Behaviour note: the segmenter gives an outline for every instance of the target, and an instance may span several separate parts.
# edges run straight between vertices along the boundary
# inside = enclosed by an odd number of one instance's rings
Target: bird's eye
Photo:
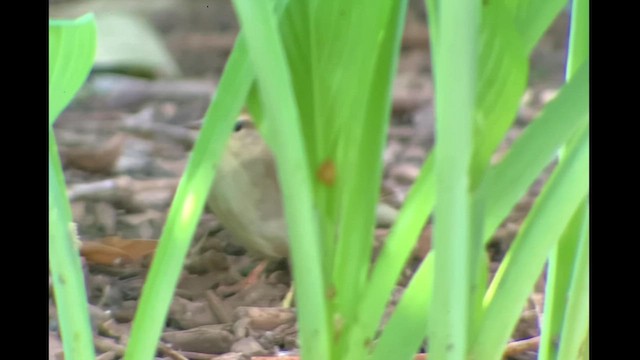
[[[246,120],[242,119],[244,120],[238,120],[236,123],[234,127],[234,131],[237,132],[241,130],[246,127],[249,123],[250,125],[250,121]]]

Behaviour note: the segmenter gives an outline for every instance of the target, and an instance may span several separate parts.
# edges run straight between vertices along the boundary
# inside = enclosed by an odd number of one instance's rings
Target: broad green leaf
[[[381,56],[397,56],[396,52],[381,54],[381,39],[385,38],[393,3],[384,1],[372,2],[358,0],[354,2],[331,1],[309,2],[309,10],[314,15],[309,18],[310,27],[309,36],[311,59],[306,60],[312,67],[293,74],[294,81],[311,88],[312,108],[306,108],[307,114],[312,113],[313,117],[302,122],[313,121],[313,149],[312,169],[315,174],[324,164],[335,168],[335,184],[329,186],[317,180],[315,185],[324,236],[326,257],[334,259],[331,278],[336,287],[336,305],[343,315],[353,314],[357,305],[356,297],[343,297],[349,291],[356,293],[362,291],[368,272],[371,250],[370,244],[364,240],[372,237],[375,218],[375,206],[378,196],[382,167],[380,156],[384,145],[386,124],[379,124],[380,118],[367,118],[369,108],[373,99],[369,95],[373,81],[377,76],[388,78],[391,70],[387,68],[376,74],[377,59]],[[387,89],[379,89],[384,99],[380,105],[388,106],[390,99],[387,95]],[[289,57],[290,64],[297,62],[296,58]]]
[[[482,17],[482,25],[480,35],[480,48],[478,70],[478,82],[476,104],[476,115],[474,133],[474,152],[471,171],[473,184],[477,184],[489,164],[491,157],[515,119],[528,78],[528,59],[514,25],[514,20],[506,10],[498,3],[491,2],[483,8]]]
[[[94,60],[96,45],[96,26],[93,14],[87,14],[74,20],[49,20],[49,125],[53,124],[57,118],[71,101],[77,92],[84,83],[91,69]]]
[[[369,162],[368,167],[361,169],[370,173],[360,173],[360,181],[365,182],[363,175],[378,174],[379,179],[371,181],[372,187],[368,189],[357,189],[363,192],[362,196],[367,196],[366,192],[375,192],[373,196],[369,195],[369,200],[378,201],[378,189],[382,172],[382,163],[380,153],[385,144],[390,110],[392,85],[397,65],[400,49],[402,32],[407,9],[408,1],[403,0],[394,2],[377,51],[379,55],[375,62],[374,73],[371,88],[380,90],[367,92],[369,97],[365,110],[366,129],[363,129],[364,136],[360,151],[364,162]],[[370,293],[366,299],[377,303],[378,307],[374,308],[359,301],[353,316],[354,320],[345,327],[345,340],[341,342],[340,353],[344,353],[346,358],[361,358],[367,349],[360,345],[367,339],[372,337],[378,325],[379,317],[375,312],[384,310],[381,306],[390,296],[392,291],[391,287],[385,288],[383,284],[376,289],[379,293]],[[361,216],[347,211],[343,217],[343,221],[354,222],[356,217]],[[369,237],[359,239],[362,244],[371,248]],[[370,284],[376,280],[369,279],[366,286],[370,290]],[[369,309],[368,314],[361,314],[364,307]],[[375,202],[361,205],[375,207]],[[364,268],[368,271],[369,260]],[[404,347],[401,341],[397,346]],[[386,270],[392,271],[391,267]]]
[[[506,7],[513,15],[514,23],[522,40],[522,44],[528,55],[534,49],[540,39],[549,27],[558,14],[567,3],[567,0],[547,0],[543,1],[535,0],[491,0],[494,2]]]
[[[359,297],[364,289],[369,272],[372,250],[371,241],[375,224],[375,208],[378,200],[383,170],[382,154],[386,140],[391,99],[390,87],[399,53],[399,36],[404,26],[398,19],[398,11],[404,11],[405,6],[392,2],[380,1],[374,6],[368,3],[361,8],[354,6],[354,12],[364,11],[355,16],[356,20],[347,29],[350,51],[335,54],[346,59],[339,67],[345,71],[343,80],[335,79],[340,85],[339,91],[335,92],[337,110],[336,126],[339,136],[336,159],[338,196],[341,216],[337,223],[338,227],[333,279],[336,286],[336,306],[345,316],[353,317],[359,306]],[[354,296],[349,296],[347,291],[353,292]]]

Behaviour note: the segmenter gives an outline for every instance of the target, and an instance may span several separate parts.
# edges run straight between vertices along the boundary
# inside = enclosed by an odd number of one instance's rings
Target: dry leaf
[[[118,133],[105,142],[100,148],[71,148],[67,149],[60,147],[62,160],[66,165],[89,172],[102,173],[110,173],[113,169],[122,152],[123,146],[127,136],[122,133]]]
[[[90,263],[106,265],[116,265],[138,261],[153,253],[157,244],[157,240],[133,239],[123,239],[117,236],[111,236],[100,240],[83,242],[80,251],[81,255]]]

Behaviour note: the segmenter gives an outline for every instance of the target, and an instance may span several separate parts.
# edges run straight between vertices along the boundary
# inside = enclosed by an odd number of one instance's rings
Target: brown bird
[[[273,155],[252,122],[248,120],[241,120],[236,123],[235,132],[231,136],[221,160],[216,177],[208,198],[208,205],[224,227],[228,230],[236,241],[256,257],[271,260],[289,258],[289,245],[283,207],[282,196]],[[390,226],[397,214],[396,209],[384,203],[379,203],[377,210],[377,226]],[[256,268],[263,269],[267,262],[263,262]]]
[[[276,259],[288,257],[289,247],[280,189],[273,155],[250,120],[241,120],[236,123],[235,130],[222,157],[214,183],[208,198],[208,205],[222,224],[233,236],[236,241],[254,255],[269,259]]]

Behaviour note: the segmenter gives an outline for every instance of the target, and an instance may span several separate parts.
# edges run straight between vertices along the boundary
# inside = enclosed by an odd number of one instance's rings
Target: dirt
[[[196,133],[192,126],[204,113],[237,33],[237,26],[230,3],[226,1],[184,1],[184,6],[175,14],[158,11],[149,18],[180,66],[184,78],[151,80],[116,74],[93,73],[80,95],[60,117],[55,129],[60,149],[74,216],[83,245],[82,252],[97,351],[101,359],[117,359],[122,356],[141,289],[156,242],[160,235],[167,211]],[[157,357],[167,359],[247,359],[251,356],[296,355],[298,347],[295,311],[280,306],[292,282],[286,261],[265,264],[244,251],[215,219],[215,215],[207,212],[200,222],[171,307]],[[413,1],[411,6],[398,77],[394,88],[393,113],[385,159],[386,202],[396,207],[401,205],[433,143],[433,95],[431,73],[421,2]],[[530,86],[517,122],[499,153],[503,152],[562,83],[562,66],[566,20],[559,19],[533,56]],[[496,270],[544,181],[541,177],[501,227],[488,247],[492,272]],[[512,335],[513,340],[534,341],[538,337],[545,278],[541,276]],[[430,248],[431,230],[427,225],[399,284],[399,291]],[[51,359],[61,358],[54,300],[50,297],[49,329]],[[507,356],[511,359],[535,359],[535,344]],[[381,228],[376,231],[376,243],[382,243],[389,229]],[[260,275],[251,271],[265,265]]]

